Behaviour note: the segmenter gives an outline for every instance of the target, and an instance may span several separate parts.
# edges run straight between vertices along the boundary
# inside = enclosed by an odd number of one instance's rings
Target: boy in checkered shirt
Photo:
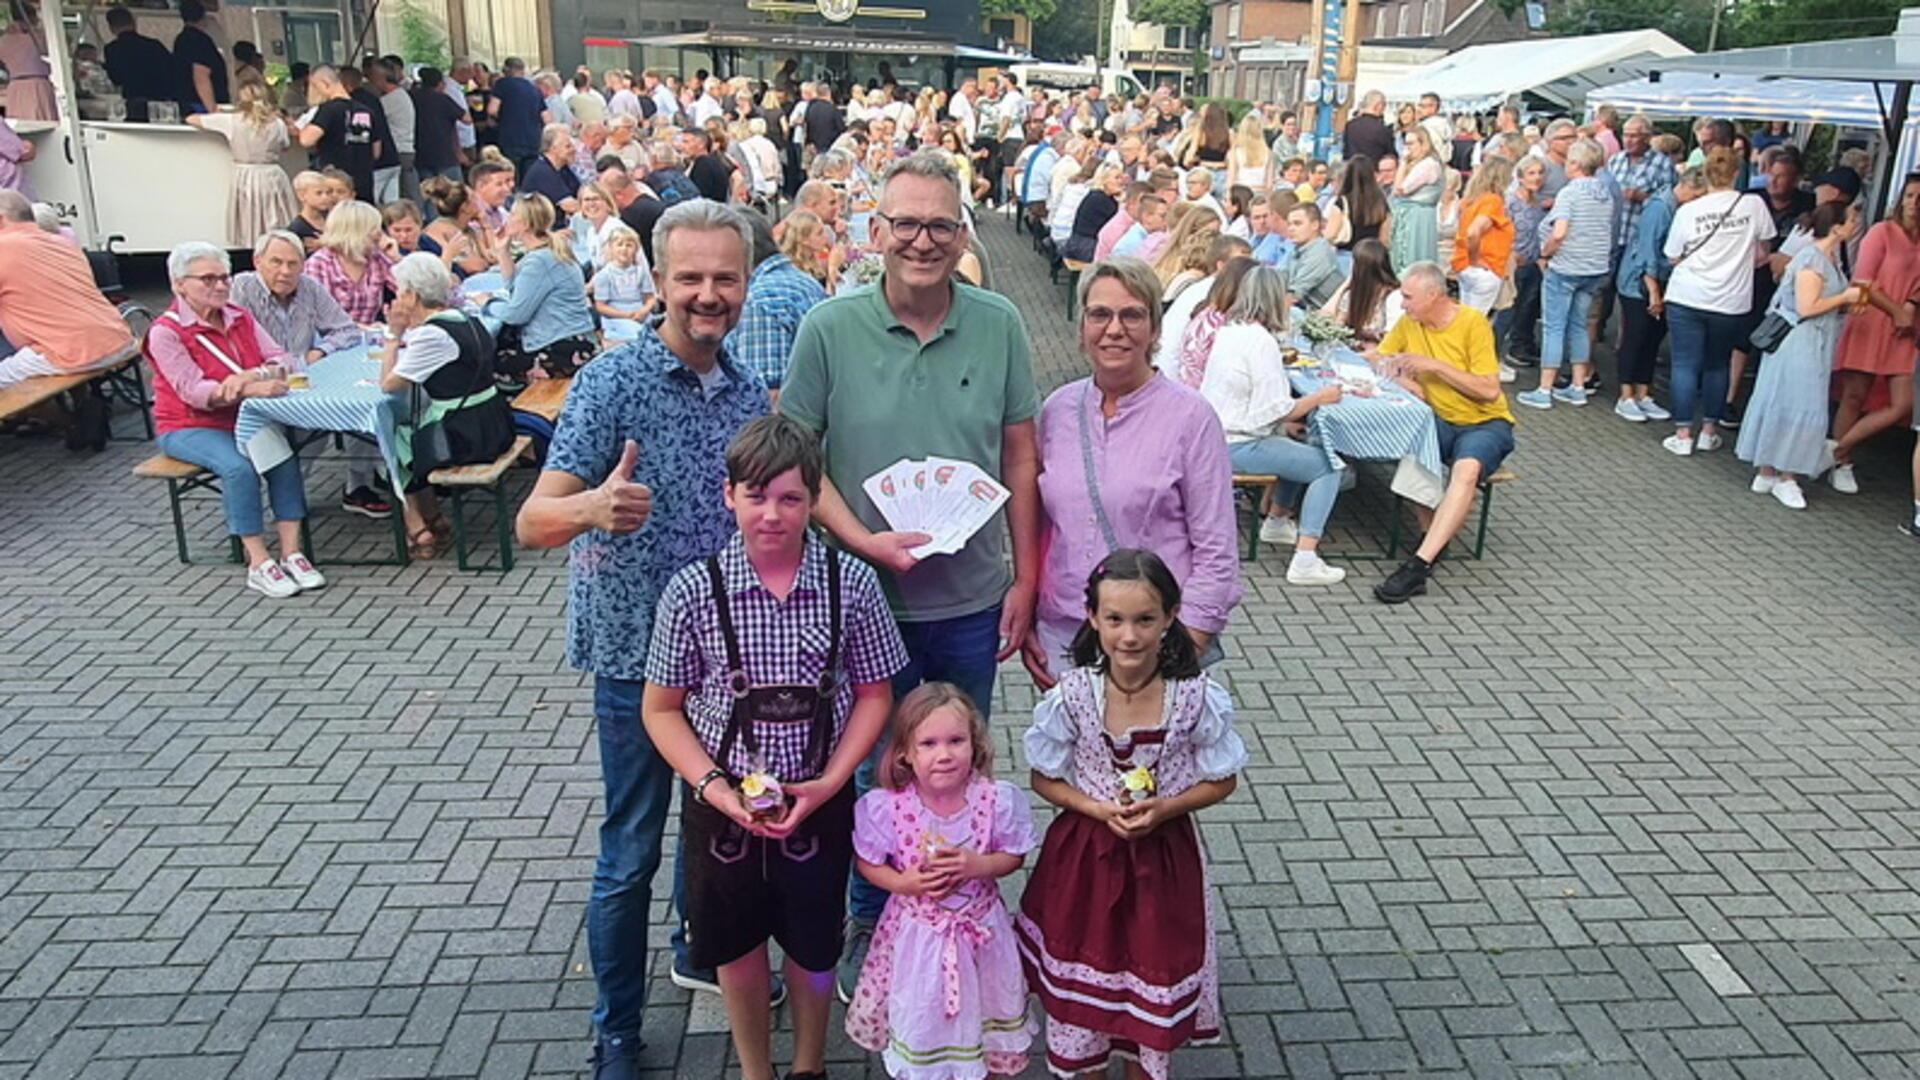
[[[891,706],[890,679],[908,660],[876,575],[866,564],[828,547],[808,529],[824,466],[814,435],[790,419],[771,415],[748,423],[728,448],[725,497],[740,531],[718,555],[685,568],[671,580],[660,600],[648,658],[642,710],[646,730],[659,752],[687,783],[682,800],[690,958],[695,967],[716,967],[737,1051],[747,1080],[775,1077],[770,1057],[768,937],[785,951],[795,1030],[792,1078],[824,1076],[824,1052],[834,968],[840,954],[845,885],[852,855],[853,775],[880,735]]]

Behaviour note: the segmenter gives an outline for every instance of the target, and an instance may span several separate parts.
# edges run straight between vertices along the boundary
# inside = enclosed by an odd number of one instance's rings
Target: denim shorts
[[[1452,464],[1464,458],[1481,462],[1483,478],[1492,476],[1515,448],[1512,422],[1497,418],[1470,425],[1456,425],[1436,416],[1436,433],[1439,451],[1443,461]]]

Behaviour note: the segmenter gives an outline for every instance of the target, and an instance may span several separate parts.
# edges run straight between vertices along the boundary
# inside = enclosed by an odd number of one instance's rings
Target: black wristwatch
[[[716,779],[726,779],[728,775],[724,769],[715,768],[703,775],[693,787],[693,795],[696,802],[704,806],[711,806],[704,794],[705,788]]]

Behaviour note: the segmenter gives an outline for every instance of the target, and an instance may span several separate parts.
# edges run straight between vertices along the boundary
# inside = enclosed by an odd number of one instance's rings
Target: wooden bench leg
[[[1476,538],[1472,552],[1472,558],[1477,561],[1482,558],[1486,541],[1491,505],[1493,498],[1493,485],[1489,484],[1481,486],[1480,493],[1481,504]]]
[[[495,484],[493,490],[496,515],[496,531],[502,574],[513,570],[514,558],[512,539],[509,524],[508,506],[503,475],[500,482]]]
[[[178,481],[169,478],[167,482],[172,523],[174,530],[179,561],[184,565],[190,564],[190,560],[181,507],[182,492]]]
[[[463,492],[458,488],[452,488],[449,493],[452,506],[452,523],[456,555],[456,564],[461,571],[469,570],[468,552],[465,528]]]

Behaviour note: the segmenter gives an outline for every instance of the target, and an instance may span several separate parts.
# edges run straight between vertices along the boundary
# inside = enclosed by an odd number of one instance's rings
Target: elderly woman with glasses
[[[226,251],[205,242],[189,242],[174,249],[166,262],[175,298],[148,331],[145,352],[155,371],[153,413],[161,452],[202,467],[218,476],[228,531],[239,538],[248,562],[247,587],[276,600],[324,586],[325,580],[302,552],[301,526],[308,510],[297,457],[290,457],[264,472],[283,558],[276,562],[264,542],[260,475],[236,444],[234,430],[241,402],[250,397],[276,397],[288,392],[287,371],[302,369],[301,359],[289,355],[246,310],[230,301],[231,269]]]
[[[1084,586],[1092,571],[1111,551],[1125,547],[1151,550],[1165,561],[1183,585],[1182,617],[1204,654],[1219,654],[1215,642],[1242,594],[1235,537],[1236,525],[1226,438],[1216,414],[1200,394],[1158,373],[1151,363],[1161,328],[1160,283],[1151,266],[1123,256],[1096,264],[1083,274],[1080,285],[1080,345],[1092,373],[1055,391],[1044,404],[1038,419],[1045,558],[1041,570],[1035,626],[1022,653],[1028,670],[1045,686],[1072,664],[1064,659],[1085,618]]]
[[[397,450],[407,489],[403,509],[412,558],[431,559],[442,551],[450,529],[423,477],[433,469],[491,462],[510,446],[515,435],[510,407],[493,382],[494,341],[479,320],[451,306],[457,290],[451,273],[440,259],[422,252],[405,256],[394,268],[396,297],[388,307],[386,341],[382,351],[380,387],[385,393],[409,393],[412,407],[409,421],[402,425]],[[445,437],[422,442],[417,434],[436,425]]]

